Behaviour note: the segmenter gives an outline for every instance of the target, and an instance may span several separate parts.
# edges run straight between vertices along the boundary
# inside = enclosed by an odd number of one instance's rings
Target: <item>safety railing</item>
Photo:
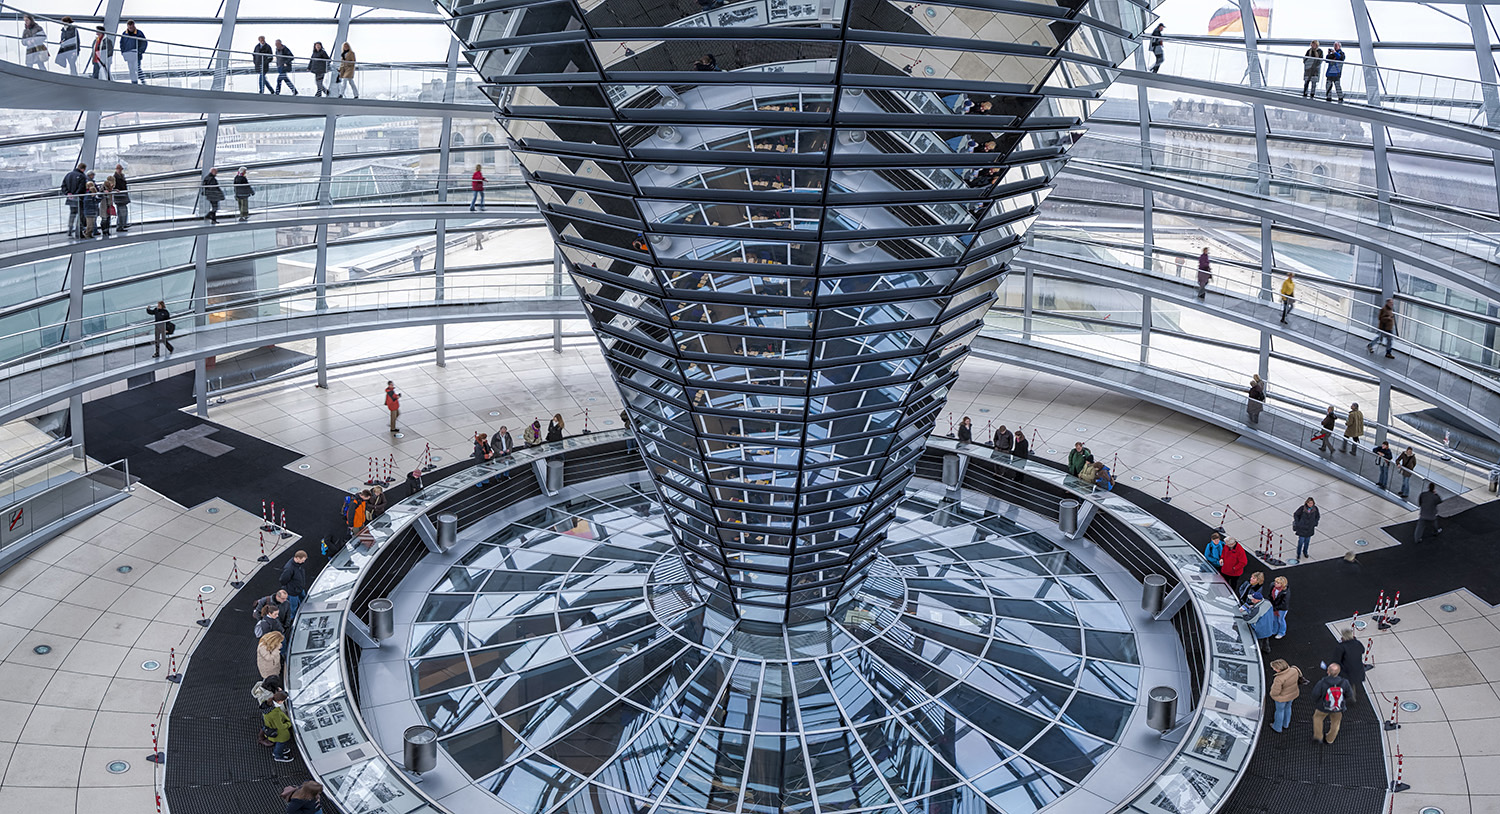
[[[1340,83],[1346,103],[1370,105],[1489,131],[1495,129],[1485,112],[1486,101],[1500,100],[1500,86],[1437,74],[1367,65],[1354,61],[1359,56],[1357,48],[1345,48]],[[1307,71],[1303,52],[1285,53],[1261,49],[1251,53],[1241,46],[1169,38],[1165,45],[1165,59],[1159,73],[1237,86],[1258,85],[1289,94],[1302,95]],[[1316,98],[1327,99],[1328,82],[1326,75],[1329,62],[1324,58],[1312,66],[1317,78]],[[1320,43],[1326,56],[1332,42]],[[1155,59],[1147,52],[1148,69]]]
[[[1022,268],[1030,262],[1065,265],[1080,260],[1119,268],[1123,273],[1144,275],[1196,285],[1197,261],[1193,255],[1165,246],[1137,244],[1128,246],[1097,239],[1079,230],[1045,227],[1032,233],[1028,249],[1016,258]],[[1422,350],[1422,361],[1466,377],[1482,376],[1492,380],[1500,375],[1500,349],[1402,311],[1409,301],[1397,299],[1397,347]],[[1294,276],[1295,293],[1293,314],[1337,327],[1364,342],[1374,336],[1380,304],[1376,294],[1342,288],[1311,275]],[[1263,287],[1260,265],[1214,257],[1207,291],[1244,301],[1264,303],[1268,308],[1281,306],[1280,286],[1287,272],[1273,269],[1272,285]],[[1483,325],[1476,322],[1474,327],[1482,333]],[[1142,257],[1149,250],[1150,259]]]
[[[493,102],[482,92],[480,80],[467,64],[461,64],[452,79],[446,66],[418,62],[395,64],[358,61],[356,46],[352,62],[346,63],[341,54],[342,43],[323,42],[329,62],[311,56],[311,42],[298,41],[294,56],[284,57],[147,39],[144,57],[129,56],[121,48],[125,30],[103,34],[109,45],[100,47],[101,57],[95,58],[97,32],[92,25],[78,25],[79,45],[72,58],[59,54],[60,20],[42,15],[34,15],[45,33],[47,54],[39,62],[28,58],[30,43],[22,40],[19,20],[14,23],[16,33],[0,34],[0,60],[41,70],[117,82],[141,82],[151,86],[200,91],[256,92],[291,92],[284,83],[288,83],[301,95],[320,96],[320,88],[330,96],[416,103],[472,104],[478,107],[493,107]],[[278,70],[282,59],[290,60],[285,75]],[[313,72],[315,61],[323,68],[321,78]],[[149,25],[138,29],[149,38]],[[263,74],[259,67],[263,61],[268,66]],[[341,67],[349,76],[340,80]],[[268,36],[268,44],[274,46],[274,39]]]
[[[554,299],[577,300],[570,277],[555,277],[550,256],[536,259],[533,269],[447,273],[440,289],[435,275],[428,273],[372,277],[328,284],[321,293],[317,285],[299,285],[213,296],[203,301],[202,325],[222,328],[241,323],[263,331],[271,338],[285,331],[276,319],[319,314],[356,314],[375,312],[387,314],[442,305],[480,304]],[[151,351],[157,329],[155,319],[144,310],[154,303],[142,303],[132,309],[90,314],[81,320],[76,338],[69,323],[58,323],[0,336],[0,380],[27,371],[54,365],[110,349],[133,347],[142,351]],[[176,333],[168,339],[175,341],[194,332],[199,298],[166,303]]]
[[[252,172],[246,176],[254,193],[246,198],[246,208],[253,220],[291,214],[296,209],[319,207],[356,207],[371,210],[371,220],[378,219],[380,208],[446,203],[451,208],[468,207],[473,200],[470,176],[425,174],[377,178],[362,174],[323,176],[281,176]],[[78,213],[87,202],[56,190],[0,198],[0,252],[28,251],[77,243]],[[96,240],[102,240],[103,216],[112,201],[116,211],[111,224],[116,231],[123,217],[132,229],[148,229],[204,218],[210,207],[203,181],[169,182],[128,182],[127,204],[118,193],[107,200],[102,192],[94,199]],[[518,171],[486,175],[485,204],[530,204],[535,202]],[[236,168],[224,167],[217,172],[220,222],[238,218],[238,194],[234,183]],[[95,174],[95,186],[102,188],[110,170],[102,169]]]
[[[1153,334],[1148,366],[1140,363],[1139,329],[1133,326],[1108,326],[1103,322],[1054,318],[1034,313],[1029,319],[1013,309],[994,309],[987,316],[983,334],[1021,345],[1049,348],[1068,355],[1105,364],[1123,377],[1141,373],[1181,394],[1182,404],[1256,433],[1273,438],[1312,457],[1323,455],[1355,478],[1379,483],[1382,471],[1374,451],[1374,434],[1381,426],[1372,416],[1364,419],[1365,431],[1349,453],[1339,452],[1346,420],[1340,404],[1336,410],[1337,424],[1328,440],[1334,452],[1325,455],[1322,441],[1313,439],[1324,431],[1320,423],[1326,407],[1284,394],[1297,392],[1295,383],[1280,381],[1268,386],[1268,400],[1252,422],[1247,391],[1250,372],[1221,366],[1184,342],[1181,353],[1172,349],[1174,337]],[[1445,487],[1465,491],[1486,486],[1491,463],[1443,446],[1395,426],[1385,426],[1394,455],[1411,446],[1418,458],[1412,497],[1423,479],[1435,479]],[[1387,480],[1390,492],[1398,491],[1401,478],[1393,465]]]
[[[130,489],[129,462],[123,459],[103,466],[84,457],[82,447],[69,443],[48,446],[48,451],[38,455],[23,456],[0,471],[0,510],[7,519],[4,534],[0,534],[0,572],[13,565],[48,538],[43,532],[107,502],[119,500]]]

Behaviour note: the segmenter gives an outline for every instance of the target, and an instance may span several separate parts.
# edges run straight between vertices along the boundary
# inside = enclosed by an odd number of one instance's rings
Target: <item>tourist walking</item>
[[[476,205],[478,210],[482,211],[485,207],[485,177],[482,172],[482,165],[476,164],[474,171],[471,177],[471,188],[472,194],[470,207],[470,211],[476,211]]]
[[[1352,629],[1346,628],[1341,631],[1341,639],[1326,663],[1340,666],[1340,673],[1350,684],[1349,704],[1358,702],[1358,688],[1365,681],[1366,667],[1364,662],[1365,646],[1360,643]]]
[[[1383,441],[1374,447],[1373,451],[1376,457],[1378,469],[1377,486],[1383,490],[1388,489],[1391,465],[1394,458],[1388,441]]]
[[[358,88],[354,81],[357,61],[355,52],[350,44],[346,42],[342,45],[339,64],[334,84],[339,85],[339,96],[343,99],[346,87],[355,99],[359,98]]]
[[[1301,507],[1295,510],[1293,516],[1292,530],[1297,539],[1297,546],[1295,556],[1300,560],[1310,556],[1310,542],[1320,521],[1320,512],[1313,498],[1309,496]]]
[[[414,246],[409,257],[413,264],[413,269],[416,274],[422,272],[422,261],[425,256],[422,246],[419,244]]]
[[[1331,456],[1334,450],[1331,444],[1331,434],[1336,427],[1337,419],[1334,407],[1330,405],[1324,417],[1321,422],[1322,432],[1315,434],[1313,440],[1321,441],[1319,450],[1320,454],[1327,453]]]
[[[266,41],[265,36],[258,36],[257,43],[252,50],[252,58],[253,66],[259,78],[258,93],[277,93],[269,81],[268,75],[273,57],[273,49]]]
[[[1164,31],[1165,27],[1163,23],[1159,23],[1156,28],[1152,31],[1150,43],[1150,49],[1155,58],[1154,64],[1149,70],[1153,73],[1157,73],[1164,62]]]
[[[202,194],[210,207],[204,218],[212,223],[217,224],[219,204],[224,200],[224,194],[217,179],[217,168],[210,168],[202,180]]]
[[[125,31],[120,35],[120,50],[126,61],[128,75],[132,84],[145,84],[145,79],[141,66],[144,55],[147,49],[148,40],[142,31],[136,27],[136,23],[132,20],[127,22]]]
[[[1352,403],[1345,419],[1345,428],[1341,444],[1340,451],[1356,455],[1364,432],[1364,426],[1363,415],[1357,403]]]
[[[1327,675],[1316,684],[1313,691],[1315,706],[1313,717],[1313,741],[1330,745],[1334,743],[1340,730],[1342,715],[1349,703],[1351,687],[1347,679],[1341,677],[1341,668],[1339,664],[1334,663],[1327,666]],[[1324,733],[1324,723],[1326,719],[1329,723],[1325,739]]]
[[[1396,462],[1401,478],[1401,486],[1397,496],[1403,499],[1408,499],[1410,483],[1417,461],[1413,447],[1409,446],[1397,457]]]
[[[46,45],[46,35],[44,30],[29,13],[23,16],[23,25],[20,38],[21,44],[25,51],[25,63],[28,67],[46,71],[46,63],[50,53]]]
[[[66,66],[74,77],[78,75],[77,60],[81,50],[81,35],[71,16],[65,16],[60,19],[63,25],[60,33],[58,45],[58,52],[55,62],[60,66]]]
[[[90,180],[86,185],[85,192],[80,198],[80,212],[83,225],[82,238],[88,238],[94,237],[99,213],[100,199],[97,186]]]
[[[1198,259],[1197,286],[1197,298],[1201,300],[1205,299],[1207,288],[1212,279],[1212,274],[1208,248],[1205,246],[1202,250]]]
[[[247,221],[250,215],[249,206],[249,199],[255,194],[255,190],[248,180],[247,173],[249,168],[242,166],[238,170],[233,182],[234,196],[237,204],[239,221]]]
[[[169,354],[174,350],[169,338],[171,332],[169,328],[170,324],[170,313],[165,305],[164,301],[159,300],[155,307],[148,307],[147,312],[154,320],[153,345],[154,351],[153,358],[159,357],[161,345],[165,345],[166,349]]]
[[[1250,423],[1257,425],[1266,400],[1265,385],[1259,374],[1253,374],[1248,390],[1247,407],[1247,412]]]
[[[73,170],[65,174],[60,186],[60,191],[65,197],[65,201],[69,211],[68,219],[65,231],[70,237],[83,237],[83,221],[81,215],[82,196],[87,192],[88,179],[86,174],[87,164],[79,163]]]
[[[1438,513],[1439,507],[1443,500],[1437,493],[1437,484],[1430,481],[1426,490],[1418,496],[1418,514],[1414,534],[1414,543],[1424,543],[1429,530],[1433,530],[1437,535],[1442,533]]]
[[[1276,659],[1269,663],[1274,675],[1268,695],[1275,705],[1271,727],[1274,732],[1282,733],[1290,726],[1293,702],[1299,697],[1301,684],[1303,679],[1300,669],[1291,665],[1285,659]]]
[[[122,164],[117,164],[111,177],[114,181],[115,191],[115,205],[117,212],[117,230],[122,233],[128,231],[129,227],[128,213],[131,200],[128,190],[128,182]]]
[[[274,48],[278,76],[275,93],[279,94],[284,84],[294,96],[299,95],[290,75],[293,69],[294,53],[277,38]]]
[[[1248,563],[1247,553],[1235,538],[1230,537],[1225,540],[1221,556],[1219,571],[1232,588],[1236,588],[1241,580]]]
[[[1318,76],[1324,53],[1318,41],[1313,40],[1303,57],[1304,82],[1302,92],[1302,96],[1306,98],[1314,98],[1317,90],[1319,76]]]
[[[1344,103],[1344,94],[1341,84],[1341,78],[1345,56],[1341,43],[1335,42],[1326,55],[1327,68],[1325,74],[1327,82],[1325,90],[1325,101],[1333,101],[1333,93],[1336,88],[1339,96],[1337,102]]]
[[[389,429],[391,434],[398,433],[397,420],[400,414],[400,396],[395,387],[393,381],[387,380],[384,396],[384,404],[389,413]]]
[[[1280,294],[1282,298],[1282,310],[1280,320],[1281,324],[1287,324],[1287,319],[1294,306],[1295,298],[1295,284],[1293,274],[1288,272],[1280,288]]]
[[[1397,333],[1396,319],[1393,298],[1388,298],[1377,314],[1377,331],[1367,344],[1367,352],[1373,354],[1377,345],[1384,344],[1386,349],[1385,358],[1394,358],[1393,349],[1393,341]]]
[[[114,40],[109,37],[103,25],[98,25],[95,30],[97,35],[91,46],[89,64],[91,68],[91,75],[93,79],[99,79],[102,70],[104,80],[108,81],[112,79],[111,66],[114,49]]]
[[[328,89],[325,85],[324,80],[330,66],[330,57],[321,42],[315,42],[308,63],[308,70],[314,77],[316,90],[315,97],[322,97],[328,95]]]

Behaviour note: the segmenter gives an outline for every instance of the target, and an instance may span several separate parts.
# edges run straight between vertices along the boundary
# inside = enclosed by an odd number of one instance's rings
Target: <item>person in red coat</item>
[[[482,165],[476,165],[473,173],[471,177],[471,189],[473,193],[470,206],[470,211],[476,211],[476,208],[481,211],[485,208],[485,177],[482,172]]]
[[[1245,551],[1235,538],[1230,538],[1225,541],[1221,556],[1220,574],[1236,589],[1248,564],[1248,558]]]

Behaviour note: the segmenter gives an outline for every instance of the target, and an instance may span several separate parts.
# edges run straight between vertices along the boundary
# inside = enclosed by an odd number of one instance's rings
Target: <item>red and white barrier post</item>
[[[280,518],[278,537],[281,539],[287,539],[293,536],[291,532],[287,529],[286,520],[286,514],[283,508]]]
[[[376,457],[367,457],[367,479],[363,484],[368,486],[381,485],[376,476]]]
[[[1398,745],[1395,756],[1396,764],[1395,778],[1391,785],[1390,790],[1393,793],[1399,793],[1410,789],[1411,785],[1402,782],[1402,778],[1404,767],[1403,757]]]
[[[200,607],[200,619],[195,621],[201,626],[206,628],[211,625],[211,621],[207,616],[202,593],[198,593],[198,603]]]
[[[268,513],[267,505],[267,501],[263,499],[262,504],[262,518],[263,522],[261,527],[261,531],[270,531],[274,530],[274,526],[272,522],[272,515]]]
[[[167,681],[176,684],[180,684],[182,680],[183,676],[177,669],[175,659],[175,648],[169,648],[169,672],[165,679]]]
[[[423,457],[420,468],[423,472],[431,471],[436,468],[432,461],[430,443],[426,443],[424,450]]]
[[[237,567],[237,557],[232,556],[232,573],[228,584],[232,587],[238,589],[243,587],[244,583],[240,578],[240,574]]]
[[[1171,485],[1171,479],[1170,475],[1166,479],[1166,488],[1163,500],[1164,503],[1170,503],[1171,501],[1170,493]]]
[[[1384,722],[1383,727],[1384,731],[1391,731],[1401,728],[1398,720],[1399,696],[1395,696],[1393,699],[1391,714],[1388,720]]]
[[[150,762],[160,765],[165,763],[165,754],[159,748],[157,725],[154,721],[151,725],[152,753],[145,758]]]
[[[260,550],[260,554],[256,561],[263,563],[269,562],[269,558],[266,553],[265,546],[265,533],[262,529],[259,536]]]
[[[1367,642],[1363,659],[1364,666],[1367,671],[1374,668],[1373,654],[1373,638],[1367,638]]]

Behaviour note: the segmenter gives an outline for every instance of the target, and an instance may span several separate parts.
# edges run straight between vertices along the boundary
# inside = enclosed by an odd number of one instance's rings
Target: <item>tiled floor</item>
[[[1427,806],[1436,806],[1448,814],[1490,814],[1500,811],[1500,688],[1500,608],[1491,607],[1465,589],[1398,607],[1399,624],[1383,633],[1370,624],[1360,635],[1374,640],[1372,652],[1377,668],[1368,674],[1368,685],[1383,717],[1389,718],[1393,704],[1415,702],[1421,709],[1399,712],[1400,729],[1385,732],[1385,747],[1388,761],[1400,750],[1404,780],[1412,789],[1395,795],[1394,811],[1415,814]],[[1329,626],[1334,630],[1348,624]]]
[[[182,508],[140,486],[131,498],[49,544],[0,577],[0,686],[8,690],[0,701],[0,808],[61,814],[154,812],[156,770],[143,759],[150,751],[150,725],[172,696],[165,679],[168,647],[189,653],[197,640],[198,586],[216,586],[204,599],[210,616],[225,596],[233,555],[243,568],[258,555],[257,519],[222,504]],[[587,409],[590,429],[618,428],[619,400],[596,346],[586,341],[563,349],[471,354],[440,368],[423,359],[343,370],[321,391],[307,378],[239,394],[212,408],[210,419],[303,453],[290,467],[334,486],[349,488],[365,480],[369,458],[394,456],[397,474],[414,467],[429,445],[439,465],[468,456],[472,434],[507,424],[517,439],[528,420],[561,412],[571,433],[582,428]],[[1225,431],[1117,393],[971,359],[950,399],[953,420],[969,414],[983,433],[1002,422],[1034,433],[1033,455],[1058,460],[1079,439],[1116,467],[1124,481],[1155,495],[1165,495],[1169,475],[1172,503],[1210,522],[1229,504],[1228,531],[1246,541],[1256,541],[1262,524],[1288,534],[1291,511],[1309,494],[1324,508],[1323,525],[1313,544],[1314,559],[1339,556],[1359,538],[1375,547],[1393,544],[1378,528],[1408,514],[1376,496],[1237,442]],[[1423,687],[1424,723],[1447,722],[1424,698],[1443,699],[1474,721],[1500,717],[1500,696],[1486,684],[1433,685],[1474,678],[1461,663],[1411,660],[1413,648],[1425,660],[1474,650],[1472,670],[1500,677],[1500,631],[1474,621],[1491,613],[1464,599],[1465,617],[1422,624],[1422,611],[1413,606],[1398,634],[1377,641],[1378,680]],[[1500,763],[1500,735],[1456,719],[1448,736],[1414,727],[1404,743],[1411,775],[1418,759],[1425,778],[1454,772],[1462,783],[1464,754]],[[21,452],[41,441],[37,431],[19,424],[0,429],[0,453]],[[400,439],[390,435],[381,396],[388,378],[403,392]],[[1500,771],[1475,771],[1468,787],[1500,808]],[[130,761],[130,771],[115,777],[103,768],[116,759]],[[1474,750],[1440,754],[1450,741]],[[1445,798],[1448,814],[1469,809]],[[164,663],[154,672],[140,667],[148,659]],[[1426,788],[1459,788],[1424,779]],[[53,648],[44,656],[32,652],[41,643]]]

